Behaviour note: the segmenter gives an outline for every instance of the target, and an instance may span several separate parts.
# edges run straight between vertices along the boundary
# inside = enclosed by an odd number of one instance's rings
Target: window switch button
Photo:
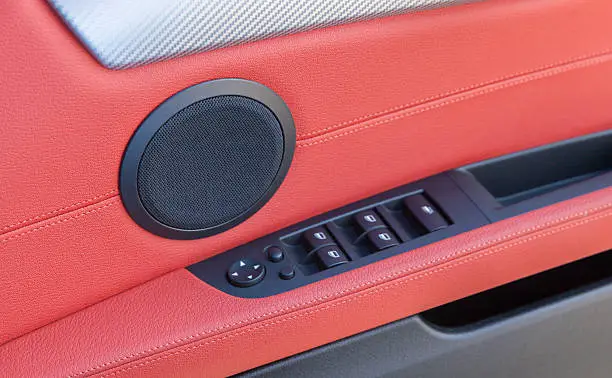
[[[327,246],[321,248],[317,251],[315,253],[319,261],[321,268],[326,269],[339,265],[347,263],[348,259],[339,247],[335,245]]]
[[[303,233],[303,237],[306,242],[309,252],[316,250],[324,246],[329,245],[335,245],[334,241],[330,233],[323,227],[314,227],[314,228],[307,230]]]
[[[373,244],[377,251],[378,251],[399,245],[400,243],[396,236],[387,228],[381,228],[368,232],[367,236],[370,242]]]
[[[358,226],[361,232],[368,232],[374,229],[379,228],[386,227],[385,223],[382,220],[379,215],[372,210],[366,210],[358,213],[353,216],[354,221]]]
[[[443,229],[449,226],[448,222],[445,219],[440,213],[438,209],[422,195],[416,195],[410,196],[404,199],[404,203],[406,207],[427,230],[428,232],[432,232]]]

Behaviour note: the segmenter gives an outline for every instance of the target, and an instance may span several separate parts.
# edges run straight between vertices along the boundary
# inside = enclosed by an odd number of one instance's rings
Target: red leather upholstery
[[[0,13],[1,85],[3,95],[0,101],[0,230],[0,344],[155,277],[309,217],[430,174],[494,156],[608,128],[612,123],[612,42],[611,3],[606,0],[492,0],[476,4],[372,21],[269,40],[123,71],[104,70],[83,49],[42,0],[7,1]],[[126,214],[117,195],[117,172],[124,147],[143,117],[168,96],[194,83],[221,77],[240,77],[261,82],[281,94],[293,112],[300,137],[294,163],[283,186],[266,206],[241,226],[214,237],[196,241],[163,240],[137,227]],[[328,334],[314,334],[289,352],[318,344],[399,316],[392,308],[380,307],[385,314],[379,320],[367,315]],[[607,234],[593,232],[603,220],[580,228],[595,246],[609,242]],[[578,254],[564,236],[554,244],[562,257]],[[341,294],[355,278],[349,274],[332,289]],[[483,284],[461,292],[441,293],[444,300],[487,287]],[[227,312],[215,312],[216,322],[232,323]],[[102,354],[83,363],[74,360],[74,366],[95,366]],[[547,264],[531,260],[525,269],[533,271]],[[102,331],[94,345],[111,344]],[[314,296],[321,286],[305,288],[304,296]],[[147,348],[151,340],[134,338],[130,341]],[[260,362],[277,356],[254,354]],[[214,297],[214,291],[208,288],[201,295]],[[484,277],[490,286],[499,278]],[[314,330],[323,320],[314,316]],[[552,265],[558,256],[546,255]],[[405,315],[423,307],[404,310]],[[368,269],[384,269],[383,264]]]
[[[0,376],[15,377],[83,376],[87,375],[143,377],[220,377],[240,372],[383,324],[494,286],[502,284],[604,250],[612,245],[612,189],[607,189],[501,222],[279,295],[260,299],[236,298],[216,290],[182,269],[169,274],[79,312],[0,347],[0,361],[4,362]]]

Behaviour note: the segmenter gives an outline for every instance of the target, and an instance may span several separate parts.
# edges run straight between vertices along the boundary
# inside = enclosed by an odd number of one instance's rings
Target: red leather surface
[[[330,209],[437,172],[498,155],[608,128],[612,123],[609,100],[612,96],[612,25],[610,18],[612,3],[606,0],[492,0],[477,4],[372,21],[270,40],[123,71],[108,71],[90,57],[41,0],[6,1],[0,14],[1,51],[0,98],[0,229],[0,344],[160,275]],[[240,77],[261,82],[283,96],[293,113],[300,136],[294,162],[285,183],[271,201],[247,222],[224,234],[197,241],[167,241],[138,228],[127,216],[117,195],[117,175],[122,152],[133,131],[150,110],[170,95],[190,85],[220,77]],[[227,322],[226,313],[215,313],[219,321]]]
[[[96,375],[100,376],[159,377],[220,377],[240,372],[424,310],[612,247],[612,189],[607,189],[466,233],[287,293],[263,299],[243,299],[229,296],[202,282],[183,268],[79,312],[0,347],[0,360],[4,363],[0,376],[55,377]]]

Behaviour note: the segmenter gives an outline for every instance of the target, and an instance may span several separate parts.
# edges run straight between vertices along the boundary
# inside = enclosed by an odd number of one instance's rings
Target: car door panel
[[[308,218],[419,179],[479,161],[611,128],[612,84],[611,4],[603,0],[494,0],[375,19],[282,36],[125,69],[110,70],[97,63],[46,2],[31,0],[8,2],[0,16],[4,97],[1,102],[0,167],[3,189],[0,198],[0,288],[0,359],[6,363],[6,376],[119,375],[225,375],[237,373],[337,340],[469,295],[610,248],[610,190],[605,189],[494,224],[273,297],[250,300],[229,296],[194,278],[184,267]],[[128,215],[119,198],[118,177],[122,154],[135,129],[153,109],[171,95],[196,83],[226,77],[240,77],[265,84],[286,100],[297,125],[297,147],[291,169],[279,191],[256,215],[227,232],[200,240],[182,241],[160,238],[140,228]]]
[[[358,377],[382,376],[387,377],[436,377],[451,376],[456,377],[493,376],[501,378],[526,377],[561,377],[573,378],[587,371],[593,376],[608,376],[608,352],[610,340],[610,321],[609,317],[611,288],[609,279],[578,293],[565,293],[552,301],[546,300],[485,322],[472,324],[464,327],[443,329],[430,322],[423,316],[413,316],[313,350],[247,372],[237,376],[244,377],[332,376],[341,371],[345,376]],[[493,295],[496,288],[480,295]],[[526,279],[516,283],[521,284],[531,282]],[[546,285],[546,277],[538,283]],[[511,284],[498,288],[506,290]],[[500,298],[493,296],[488,299]]]
[[[244,371],[346,337],[463,297],[603,251],[612,241],[607,231],[612,224],[609,188],[494,224],[285,293],[266,298],[248,299],[230,296],[202,282],[186,270],[180,269],[60,320],[3,346],[3,358],[15,369],[14,374],[31,375],[81,376],[93,374],[103,376],[224,376]],[[32,350],[32,362],[25,371],[19,359]],[[71,343],[61,343],[67,337]]]

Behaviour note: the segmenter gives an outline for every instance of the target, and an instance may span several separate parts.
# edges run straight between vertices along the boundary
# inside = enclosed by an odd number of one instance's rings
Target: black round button
[[[261,263],[252,259],[246,258],[242,258],[231,265],[227,274],[231,284],[238,287],[247,287],[252,286],[260,282],[265,277],[265,266]]]
[[[278,247],[274,246],[267,248],[267,252],[268,258],[271,262],[279,262],[283,260],[284,258],[284,253],[282,249]]]
[[[291,279],[295,277],[295,271],[293,267],[291,266],[286,266],[282,268],[279,273],[279,277],[282,279],[287,280]]]

